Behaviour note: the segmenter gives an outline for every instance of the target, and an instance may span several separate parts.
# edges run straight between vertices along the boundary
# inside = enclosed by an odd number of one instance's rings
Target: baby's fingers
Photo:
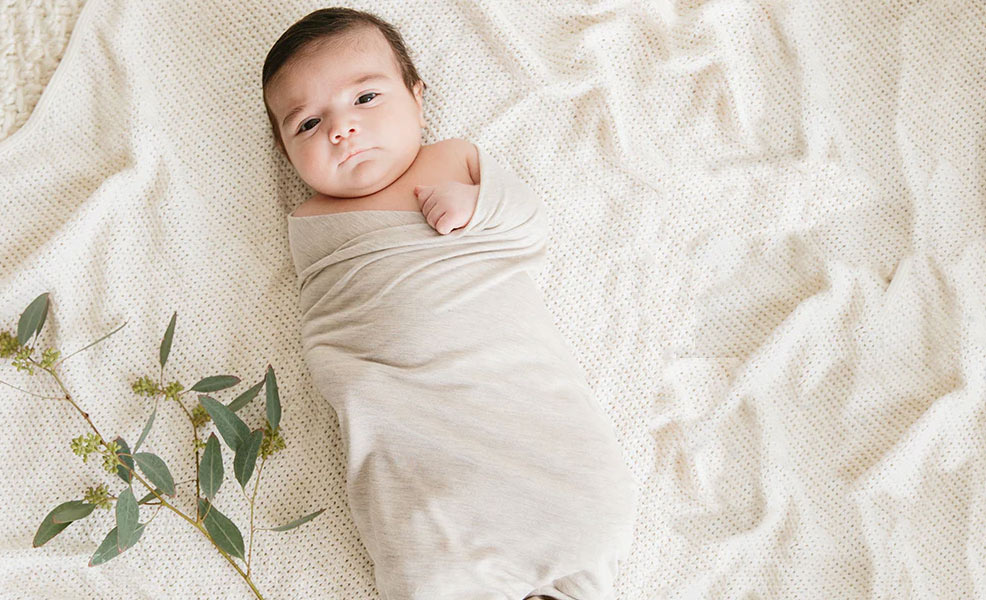
[[[431,213],[435,212],[438,207],[441,197],[440,193],[436,193],[436,188],[433,186],[417,186],[421,188],[416,194],[419,209],[421,213],[427,217],[433,216]],[[433,223],[436,218],[429,218],[429,223]]]
[[[419,185],[414,186],[414,193],[417,201],[420,208],[426,200],[430,198],[434,192],[436,186]]]
[[[437,232],[443,235],[450,233],[454,227],[453,220],[451,212],[444,212],[441,216],[435,223],[434,227]]]

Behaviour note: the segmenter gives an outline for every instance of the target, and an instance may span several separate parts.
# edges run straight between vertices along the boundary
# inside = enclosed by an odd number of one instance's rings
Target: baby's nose
[[[345,137],[347,137],[353,133],[354,131],[355,133],[355,128],[350,126],[346,132]],[[337,139],[341,139],[342,135],[342,133],[337,133],[335,137]]]

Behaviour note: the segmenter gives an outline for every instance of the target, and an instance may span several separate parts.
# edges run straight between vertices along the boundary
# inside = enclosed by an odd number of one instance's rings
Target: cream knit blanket
[[[986,9],[980,0],[788,2],[717,0],[683,2],[451,0],[425,3],[354,1],[346,5],[376,12],[399,27],[429,88],[424,94],[427,143],[458,136],[475,141],[543,200],[548,233],[543,267],[533,281],[618,439],[641,493],[629,558],[615,585],[620,600],[770,598],[970,598],[986,596],[986,254],[986,108],[983,98]],[[268,362],[277,370],[287,449],[265,468],[254,524],[271,528],[324,506],[326,513],[290,533],[257,532],[253,574],[269,598],[377,599],[372,563],[349,507],[343,429],[304,360],[297,289],[285,216],[311,193],[274,149],[259,90],[264,53],[285,28],[323,2],[289,0],[180,3],[162,0],[87,0],[57,70],[27,121],[0,143],[0,325],[7,330],[34,296],[50,290],[53,306],[40,341],[70,354],[129,320],[127,328],[65,362],[65,382],[105,434],[136,438],[151,407],[129,389],[139,375],[157,376],[157,347],[173,311],[180,313],[165,382],[230,372],[245,379],[224,401],[261,379]],[[41,549],[30,548],[33,533],[50,508],[111,477],[71,454],[67,441],[87,428],[71,409],[0,384],[4,476],[0,481],[0,597],[7,598],[244,599],[250,592],[229,566],[186,522],[162,513],[147,527],[138,546],[101,567],[85,565],[114,520],[105,510],[67,529]],[[73,2],[0,0],[4,114],[38,89],[15,65],[34,65],[65,40],[36,45],[38,6],[60,11]],[[144,446],[164,457],[180,481],[194,477],[188,421],[175,406],[162,408]],[[220,489],[216,505],[245,529],[250,512],[235,485]],[[0,365],[0,381],[47,396],[58,387]],[[244,418],[262,423],[263,406],[251,406]],[[417,227],[391,215],[378,223]]]

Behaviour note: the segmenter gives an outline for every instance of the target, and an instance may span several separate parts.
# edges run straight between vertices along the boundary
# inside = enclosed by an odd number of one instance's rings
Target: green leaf
[[[109,532],[90,559],[88,566],[95,566],[104,563],[117,556],[130,547],[137,543],[143,533],[146,523],[140,523],[135,530],[130,545],[125,547],[121,550],[118,546],[117,541],[117,534],[118,530],[116,526]]]
[[[205,515],[203,523],[207,531],[218,546],[230,555],[244,559],[244,547],[242,535],[234,523],[212,505],[209,500],[199,499],[199,515]]]
[[[109,333],[105,335],[93,342],[80,349],[75,351],[71,354],[62,358],[53,364],[56,366],[59,364],[63,363],[69,358],[74,355],[91,347],[109,337],[127,325],[128,321]]]
[[[174,497],[175,493],[174,481],[171,474],[163,460],[152,453],[142,452],[132,455],[140,469],[155,486],[160,488],[168,495]]]
[[[175,310],[168,326],[160,347],[160,363],[163,370],[169,355],[172,343],[172,340],[176,321],[177,313]]]
[[[272,527],[272,531],[285,531],[301,525],[309,521],[323,512],[326,509],[320,509],[320,510],[300,518],[285,525],[273,528]]]
[[[256,397],[261,387],[262,387],[266,381],[262,380],[244,392],[228,405],[229,410],[236,412],[251,401]]]
[[[118,496],[116,506],[117,540],[118,550],[121,552],[131,545],[135,541],[134,537],[136,529],[139,513],[137,504],[133,494],[132,488],[128,486]]]
[[[250,430],[244,422],[233,412],[221,403],[208,396],[200,396],[200,401],[212,419],[226,444],[235,452],[241,443],[250,436]]]
[[[195,384],[189,391],[206,392],[212,392],[232,387],[240,382],[240,378],[229,375],[217,375],[204,378]]]
[[[150,430],[156,415],[156,405],[152,412],[133,450],[135,453],[139,448],[141,444],[142,444]]]
[[[33,547],[39,547],[48,541],[71,524],[71,522],[58,524],[53,524],[51,521],[49,515],[42,523],[35,535],[33,543]]]
[[[51,516],[53,524],[69,523],[86,517],[93,512],[97,505],[88,503],[82,500],[77,500],[64,503],[52,511]]]
[[[251,477],[254,470],[258,453],[263,437],[263,430],[258,429],[253,431],[249,438],[236,450],[234,458],[234,472],[237,480],[244,489]]]
[[[78,518],[67,522],[58,523],[54,522],[54,516],[62,511],[77,510],[80,505],[86,505],[85,501],[75,500],[62,503],[49,512],[40,525],[33,539],[33,547],[38,548],[54,537]],[[88,505],[94,508],[94,505]]]
[[[18,334],[17,336],[19,345],[26,345],[34,334],[40,331],[43,326],[46,316],[48,308],[48,301],[49,293],[46,292],[39,295],[31,302],[21,315],[18,322]]]
[[[221,451],[218,439],[213,432],[207,441],[202,459],[200,464],[199,477],[203,495],[210,499],[213,499],[221,486],[224,474],[224,469],[222,461]]]
[[[157,497],[154,492],[150,492],[138,501],[138,505],[143,504],[153,499],[156,499]],[[159,495],[163,493],[161,489],[156,487],[155,490]]]
[[[116,453],[121,462],[133,469],[134,467],[134,461],[131,455],[131,451],[125,440],[118,436],[113,441],[117,443],[121,448]],[[116,466],[118,476],[125,482],[129,484],[131,483],[131,472],[125,467],[121,465]]]
[[[267,398],[266,407],[266,415],[272,431],[278,429],[281,413],[281,409],[279,399],[278,389],[274,372],[269,363],[266,375],[266,394]]]

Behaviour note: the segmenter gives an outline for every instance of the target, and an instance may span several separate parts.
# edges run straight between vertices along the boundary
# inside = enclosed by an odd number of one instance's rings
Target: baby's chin
[[[309,182],[309,186],[320,195],[327,198],[336,198],[341,199],[365,197],[373,194],[389,186],[394,181],[387,178],[376,177],[357,178],[347,177],[345,182],[337,182],[327,185],[313,185]]]
[[[386,188],[399,179],[409,166],[393,158],[391,154],[374,150],[366,153],[366,158],[353,157],[349,160],[360,161],[353,164],[336,165],[329,178],[312,177],[312,181],[305,180],[309,186],[324,198],[337,198],[341,199],[366,197]],[[417,156],[416,151],[409,159],[412,164]]]

